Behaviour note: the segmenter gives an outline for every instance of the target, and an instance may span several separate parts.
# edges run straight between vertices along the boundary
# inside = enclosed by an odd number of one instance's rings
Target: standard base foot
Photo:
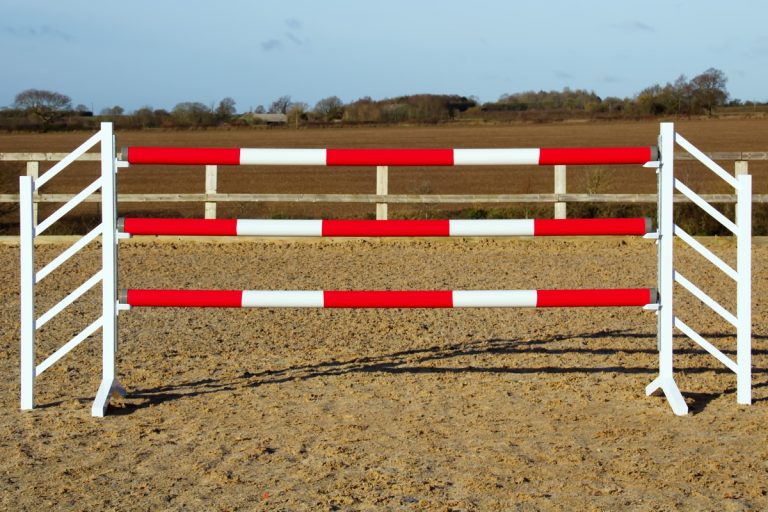
[[[92,416],[97,417],[104,417],[111,397],[115,393],[116,393],[124,397],[126,396],[126,391],[116,378],[111,381],[107,380],[102,380],[102,382],[97,393],[92,406]]]
[[[688,407],[677,385],[672,377],[665,377],[659,376],[646,387],[646,395],[650,395],[659,390],[663,392],[674,413],[679,416],[687,415],[688,411]]]

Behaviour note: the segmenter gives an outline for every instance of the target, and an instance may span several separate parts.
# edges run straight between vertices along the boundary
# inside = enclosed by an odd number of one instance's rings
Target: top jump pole
[[[305,165],[322,166],[454,166],[477,165],[604,165],[645,164],[659,159],[658,147],[653,146],[637,147],[559,148],[473,149],[298,149],[276,148],[190,148],[168,147],[126,147],[121,152],[121,159],[131,164],[186,165],[287,165],[301,166]]]

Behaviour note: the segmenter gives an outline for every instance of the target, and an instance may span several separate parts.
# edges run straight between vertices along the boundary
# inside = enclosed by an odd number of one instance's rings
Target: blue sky
[[[632,96],[648,85],[673,81],[682,73],[690,78],[712,66],[726,72],[731,98],[768,101],[768,0],[696,1],[543,0],[531,1],[475,0],[471,2],[415,0],[358,1],[348,0],[259,1],[133,0],[129,2],[72,0],[0,0],[0,106],[13,104],[15,94],[27,88],[54,89],[95,110],[118,104],[130,111],[145,105],[169,109],[181,101],[197,101],[211,105],[228,96],[234,98],[241,112],[286,94],[311,106],[319,99],[335,94],[346,102],[365,96],[380,98],[417,93],[445,93],[478,96],[483,102],[497,99],[502,93],[569,87],[593,90],[601,96]]]

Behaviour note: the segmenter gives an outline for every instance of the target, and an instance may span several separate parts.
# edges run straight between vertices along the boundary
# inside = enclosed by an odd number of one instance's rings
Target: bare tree
[[[727,78],[723,72],[715,68],[710,68],[692,79],[690,83],[694,102],[701,108],[707,109],[709,116],[712,116],[714,107],[722,105],[725,103],[729,95],[726,89]]]
[[[67,96],[53,91],[33,89],[28,89],[16,95],[14,105],[15,107],[28,113],[39,119],[41,123],[41,128],[43,131],[47,130],[51,123],[64,116],[67,112],[71,111],[71,99]]]
[[[344,105],[341,99],[336,96],[332,96],[325,98],[318,101],[314,108],[314,113],[326,121],[329,121],[342,118],[344,114]]]
[[[226,121],[230,119],[236,113],[235,104],[236,104],[234,99],[230,97],[226,97],[220,101],[218,106],[215,111],[216,117],[222,121]]]
[[[269,109],[269,113],[279,113],[286,114],[292,105],[291,99],[291,95],[284,95],[272,102]]]

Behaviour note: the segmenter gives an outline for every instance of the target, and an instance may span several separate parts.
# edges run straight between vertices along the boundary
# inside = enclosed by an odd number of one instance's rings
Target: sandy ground
[[[99,383],[99,339],[90,339],[38,379],[36,411],[18,411],[18,245],[0,243],[0,262],[7,272],[0,293],[0,363],[6,379],[0,390],[0,508],[7,510],[639,510],[768,510],[768,315],[765,242],[757,239],[754,250],[754,405],[737,406],[734,375],[683,337],[676,337],[678,382],[693,413],[675,418],[662,397],[644,397],[644,387],[657,373],[655,315],[637,308],[522,310],[220,310],[136,309],[120,317],[119,377],[130,393],[102,419],[90,418],[90,405]],[[499,289],[654,286],[656,249],[648,240],[605,238],[567,239],[240,241],[231,242],[135,239],[121,245],[121,287],[311,289]],[[95,318],[96,292],[90,292],[66,315],[51,322],[39,333],[38,362]],[[99,263],[95,245],[41,284],[40,314],[89,276]],[[733,331],[690,297],[680,293],[680,316],[733,357]],[[732,308],[733,287],[699,257],[680,249],[677,265],[697,284]],[[704,242],[732,263],[735,255],[729,239],[708,239]],[[66,246],[56,243],[39,246],[38,268]]]

